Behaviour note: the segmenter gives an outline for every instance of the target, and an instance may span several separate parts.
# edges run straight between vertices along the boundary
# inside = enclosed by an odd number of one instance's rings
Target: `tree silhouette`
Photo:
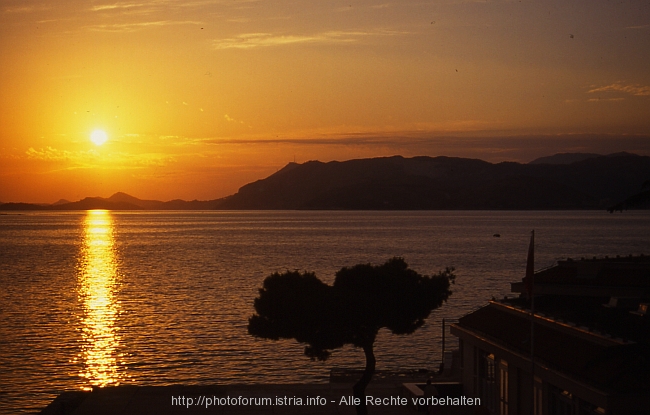
[[[386,328],[395,334],[410,334],[423,325],[432,310],[441,306],[451,294],[450,285],[455,280],[454,268],[448,268],[432,276],[422,276],[410,268],[402,258],[392,258],[382,265],[361,264],[338,271],[332,286],[325,284],[312,273],[287,272],[273,274],[265,279],[258,298],[254,302],[255,313],[249,320],[248,330],[250,335],[276,340],[282,338],[293,339],[306,344],[305,354],[312,359],[325,360],[330,356],[331,350],[350,344],[363,349],[366,360],[366,366],[361,378],[353,387],[354,396],[362,402],[357,407],[357,414],[368,414],[365,402],[365,390],[375,371],[374,342],[380,329]]]

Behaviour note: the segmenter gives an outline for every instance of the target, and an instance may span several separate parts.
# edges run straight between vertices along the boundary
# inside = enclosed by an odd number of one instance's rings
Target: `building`
[[[517,298],[492,301],[485,306],[461,318],[450,329],[459,339],[461,375],[464,392],[467,396],[480,397],[492,414],[577,415],[643,415],[650,414],[650,327],[648,311],[650,300],[650,256],[560,260],[556,266],[534,273],[534,283],[525,279],[512,285],[512,291],[521,294]],[[534,314],[531,310],[532,305],[526,287],[531,287],[534,294]]]

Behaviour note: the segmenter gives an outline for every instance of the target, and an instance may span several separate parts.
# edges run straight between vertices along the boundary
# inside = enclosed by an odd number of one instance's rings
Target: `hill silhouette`
[[[544,157],[527,164],[505,162],[493,164],[482,160],[450,157],[421,157],[405,158],[401,156],[328,162],[310,161],[302,164],[290,163],[270,176],[241,187],[237,193],[222,199],[203,201],[186,201],[178,199],[169,201],[143,200],[119,191],[108,198],[90,197],[74,202],[62,200],[50,205],[11,203],[0,204],[0,210],[78,210],[99,209],[122,210],[209,210],[216,209],[251,210],[312,209],[335,210],[416,210],[420,209],[515,210],[588,209],[621,209],[647,207],[647,189],[638,195],[641,185],[650,179],[650,157],[626,153],[619,153],[603,156],[575,153]]]
[[[291,163],[269,177],[243,186],[236,194],[218,202],[218,209],[406,209],[504,209],[509,210],[584,209],[604,209],[638,191],[639,185],[650,176],[650,158],[627,153],[619,153],[606,156],[591,157],[568,164],[524,164],[509,162],[493,164],[481,160],[446,157],[420,157],[406,158],[399,156],[325,163],[314,160],[303,164]]]
[[[10,203],[0,204],[0,210],[87,210],[96,209],[119,210],[213,210],[217,205],[218,200],[198,201],[199,200],[187,201],[177,199],[165,202],[154,200],[143,200],[119,191],[108,198],[96,197],[87,197],[79,201],[72,202],[62,199],[50,205],[22,203]]]
[[[596,157],[600,157],[600,154],[590,153],[559,153],[557,154],[538,158],[528,163],[529,164],[571,164],[575,162],[581,161]]]

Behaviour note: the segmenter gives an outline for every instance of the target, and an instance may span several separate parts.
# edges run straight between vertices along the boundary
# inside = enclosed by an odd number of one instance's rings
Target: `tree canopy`
[[[450,284],[454,282],[453,268],[448,268],[432,276],[424,276],[409,268],[404,259],[395,257],[381,265],[361,264],[343,268],[337,272],[333,285],[329,285],[318,279],[314,273],[291,271],[273,274],[266,278],[254,303],[255,313],[249,320],[248,332],[253,336],[276,340],[282,338],[293,339],[306,344],[305,354],[313,359],[326,360],[334,349],[350,344],[362,348],[366,357],[366,368],[361,379],[354,387],[354,396],[361,397],[362,407],[357,409],[359,413],[366,413],[365,402],[365,389],[375,371],[374,342],[380,329],[386,328],[395,334],[410,334],[423,325],[426,318],[451,295]]]

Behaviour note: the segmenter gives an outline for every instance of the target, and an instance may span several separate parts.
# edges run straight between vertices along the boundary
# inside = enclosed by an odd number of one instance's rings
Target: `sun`
[[[104,144],[108,139],[108,136],[106,132],[98,129],[93,131],[90,136],[90,139],[95,145],[100,146]]]

